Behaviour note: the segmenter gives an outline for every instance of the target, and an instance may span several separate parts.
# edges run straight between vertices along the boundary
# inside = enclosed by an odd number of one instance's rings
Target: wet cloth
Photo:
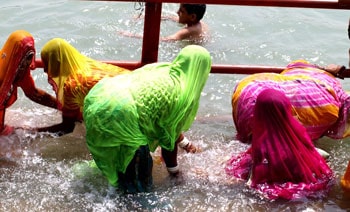
[[[164,62],[151,64],[142,67],[129,74],[103,79],[93,87],[86,97],[84,104],[84,119],[87,133],[86,138],[88,147],[97,165],[102,171],[112,185],[116,186],[118,182],[117,172],[125,173],[126,168],[134,156],[136,150],[143,145],[147,145],[152,152],[159,146],[170,151],[174,149],[175,142],[181,133],[188,130],[193,122],[198,109],[200,96],[209,74],[211,65],[211,59],[207,50],[197,45],[189,45],[182,49],[173,62],[169,63]]]
[[[28,86],[26,85],[34,82],[31,76],[30,69],[35,69],[35,54],[34,39],[30,33],[26,31],[22,30],[18,30],[11,33],[6,42],[0,52],[0,69],[1,67],[0,76],[0,109],[6,108],[10,106],[16,101],[17,97],[17,88],[20,86]],[[24,59],[25,61],[27,57],[31,57],[31,64],[27,69],[23,69],[22,65]]]
[[[17,99],[17,92],[19,86],[29,99],[39,104],[54,108],[57,108],[57,102],[55,98],[43,90],[36,87],[33,77],[31,75],[31,70],[35,69],[35,55],[34,38],[29,32],[22,30],[18,30],[11,33],[0,52],[0,125],[0,134],[5,135],[12,133],[13,127],[5,126],[4,121],[6,108],[10,107]]]
[[[150,192],[152,188],[153,184],[152,170],[153,166],[153,160],[149,150],[148,145],[144,145],[139,147],[136,151],[134,156],[132,160],[129,164],[125,172],[126,173],[118,172],[118,185],[121,190],[125,193]]]
[[[263,73],[250,75],[239,82],[235,88],[232,97],[232,110],[234,123],[237,131],[237,139],[248,144],[251,141],[253,109],[258,95],[263,89],[272,88],[282,92],[288,97],[291,102],[293,110],[293,114],[303,125],[313,141],[323,136],[328,136],[335,139],[350,136],[348,117],[350,104],[349,95],[343,90],[339,81],[331,74],[305,61],[301,60],[289,64],[286,69],[281,74],[269,73]]]
[[[82,54],[64,39],[58,38],[54,38],[46,43],[42,49],[41,53],[41,57],[48,75],[50,84],[52,85],[61,106],[62,114],[63,116],[72,118],[78,121],[82,121],[82,116],[83,102],[85,97],[92,87],[100,80],[105,77],[110,77],[130,72],[129,70],[113,65],[98,61],[90,58]]]
[[[319,153],[318,153],[305,129],[292,115],[292,107],[290,102],[284,93],[271,89],[265,89],[258,94],[255,106],[253,110],[254,116],[252,122],[253,126],[252,141],[251,147],[247,151],[232,157],[227,164],[226,170],[229,175],[246,180],[248,185],[270,199],[275,199],[279,198],[288,199],[293,199],[305,197],[322,197],[329,191],[329,187],[334,183],[334,176],[332,171]]]
[[[341,187],[343,188],[345,192],[349,193],[350,191],[350,161],[349,161],[346,169],[344,174],[341,178],[340,183]]]

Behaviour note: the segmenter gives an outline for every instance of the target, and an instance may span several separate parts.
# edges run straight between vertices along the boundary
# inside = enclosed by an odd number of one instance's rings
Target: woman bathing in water
[[[303,60],[298,60],[289,64],[283,72],[279,74],[273,73],[265,73],[253,74],[241,80],[235,87],[232,97],[232,115],[237,132],[236,136],[239,141],[246,143],[250,143],[253,128],[252,124],[253,112],[257,96],[263,90],[269,88],[283,92],[291,101],[294,116],[301,122],[312,140],[316,140],[323,136],[327,136],[331,138],[338,139],[346,137],[350,135],[350,122],[349,118],[350,112],[350,96],[343,89],[341,84],[336,76],[343,78],[345,67],[341,66],[333,65],[323,68],[309,63]]]
[[[57,109],[57,102],[55,98],[43,90],[36,87],[34,80],[31,74],[31,70],[35,69],[35,53],[34,40],[32,36],[29,32],[22,30],[18,30],[11,33],[0,52],[0,125],[0,135],[6,135],[11,134],[14,128],[6,125],[5,124],[5,115],[6,109],[12,105],[17,99],[17,90],[19,86],[28,98],[37,103],[46,106]]]
[[[292,115],[292,105],[289,99],[283,92],[269,88],[264,88],[257,96],[253,110],[252,125],[253,124],[251,145],[248,150],[232,157],[227,164],[226,171],[230,175],[247,181],[247,185],[260,193],[269,199],[297,199],[305,197],[322,197],[326,195],[334,181],[335,177],[332,171],[320,154],[318,153],[305,129],[296,118]]]

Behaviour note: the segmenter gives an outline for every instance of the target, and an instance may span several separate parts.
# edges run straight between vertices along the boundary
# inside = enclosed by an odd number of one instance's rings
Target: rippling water
[[[158,151],[153,154],[155,163],[154,170],[155,191],[133,195],[122,195],[112,188],[96,169],[91,168],[88,164],[90,157],[85,145],[83,125],[78,125],[74,133],[58,138],[48,134],[36,134],[23,130],[17,130],[15,134],[0,139],[0,211],[206,211],[350,211],[350,197],[344,195],[338,184],[334,186],[327,198],[315,200],[281,201],[270,202],[261,198],[246,187],[243,183],[227,177],[224,172],[225,161],[233,154],[237,154],[248,147],[233,139],[235,132],[231,117],[231,108],[230,101],[233,87],[245,75],[226,75],[212,74],[203,92],[197,119],[186,136],[201,148],[201,152],[194,154],[178,153],[183,175],[177,182],[168,178],[165,168],[160,159]],[[349,43],[346,30],[350,11],[263,7],[246,7],[209,5],[204,20],[210,28],[211,39],[203,45],[211,52],[214,63],[231,64],[269,65],[284,66],[292,60],[302,58],[321,65],[332,63],[347,65]],[[95,59],[118,60],[140,60],[142,40],[120,36],[119,31],[142,32],[143,21],[134,19],[139,13],[139,4],[131,2],[120,3],[54,0],[29,0],[24,2],[20,0],[2,1],[0,8],[1,27],[0,40],[1,46],[13,30],[24,29],[32,33],[35,38],[38,57],[42,46],[51,38],[58,37],[66,39],[83,53]],[[8,110],[6,120],[8,124],[16,126],[44,126],[60,121],[60,113],[31,102],[20,92],[18,101]],[[343,173],[349,159],[350,139],[338,140],[322,138],[316,144],[330,153],[329,165],[334,169],[338,180]],[[186,42],[160,43],[159,61],[171,61]],[[52,93],[42,69],[37,69],[33,73],[38,86]],[[161,35],[167,35],[177,30],[181,26],[171,22],[162,22]],[[179,4],[163,4],[163,14],[175,14]],[[345,88],[350,90],[349,79],[342,81]]]

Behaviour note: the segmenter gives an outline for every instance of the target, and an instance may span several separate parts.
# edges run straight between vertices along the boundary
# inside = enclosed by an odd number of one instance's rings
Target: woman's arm
[[[61,123],[46,127],[39,128],[35,129],[39,132],[45,132],[56,133],[60,136],[73,132],[75,125],[75,119],[68,117],[66,117],[62,116],[62,121]]]
[[[2,109],[0,109],[0,135],[8,135],[12,133],[14,128],[9,126],[5,125],[5,112],[6,108]]]
[[[49,94],[43,90],[40,89],[35,86],[35,83],[30,73],[25,77],[21,81],[16,84],[20,87],[21,87],[26,96],[31,100],[39,104],[56,109],[57,109],[58,105],[56,98]]]

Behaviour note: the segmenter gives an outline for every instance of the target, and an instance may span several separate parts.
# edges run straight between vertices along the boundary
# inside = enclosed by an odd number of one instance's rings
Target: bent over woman
[[[130,71],[121,67],[116,66],[92,59],[82,54],[64,39],[58,38],[54,38],[47,42],[42,49],[41,56],[45,73],[47,73],[49,82],[52,86],[57,96],[60,111],[62,109],[62,122],[48,127],[39,128],[38,131],[47,131],[62,134],[73,132],[75,126],[75,122],[80,122],[83,120],[82,111],[84,99],[87,94],[94,85],[103,78],[115,76],[121,74],[130,73]]]
[[[349,96],[342,88],[341,84],[335,76],[322,68],[302,60],[291,62],[281,74],[267,73],[253,74],[241,80],[235,87],[232,97],[232,113],[234,122],[237,132],[237,139],[245,143],[250,143],[253,127],[252,118],[253,120],[253,112],[257,97],[262,90],[270,88],[284,93],[291,103],[293,116],[295,116],[302,124],[313,141],[323,136],[337,139],[346,137],[350,135],[350,121],[349,116],[350,100]]]
[[[269,199],[296,199],[306,197],[324,197],[327,193],[331,185],[334,184],[334,176],[332,171],[322,157],[315,148],[308,134],[303,126],[292,115],[292,106],[290,101],[285,94],[277,90],[267,88],[261,91],[257,96],[255,105],[253,109],[252,127],[252,140],[250,148],[246,151],[232,157],[228,162],[226,170],[229,175],[242,179],[247,181],[247,185]]]
[[[22,30],[18,30],[11,33],[0,52],[0,135],[10,134],[14,128],[5,125],[5,114],[6,108],[10,107],[17,99],[17,90],[19,86],[28,98],[37,103],[46,106],[53,108],[57,108],[57,102],[55,98],[43,90],[36,87],[34,80],[31,74],[31,70],[35,69],[35,53],[34,38],[29,32]]]
[[[138,149],[146,147],[153,152],[159,145],[162,149],[173,151],[176,146],[175,142],[182,132],[188,130],[193,122],[198,109],[200,96],[209,74],[211,66],[211,58],[207,50],[202,47],[194,45],[189,45],[181,50],[173,62],[169,63],[156,63],[147,65],[136,70],[129,74],[103,79],[93,87],[86,97],[84,104],[84,117],[86,128],[86,138],[88,147],[96,163],[111,184],[115,186],[126,184],[142,184],[147,187],[150,171],[147,179],[138,177],[141,173],[138,167],[143,165],[139,163],[131,163]],[[133,166],[133,179],[122,177],[129,174],[127,169],[129,165]],[[120,182],[124,178],[129,182]]]

